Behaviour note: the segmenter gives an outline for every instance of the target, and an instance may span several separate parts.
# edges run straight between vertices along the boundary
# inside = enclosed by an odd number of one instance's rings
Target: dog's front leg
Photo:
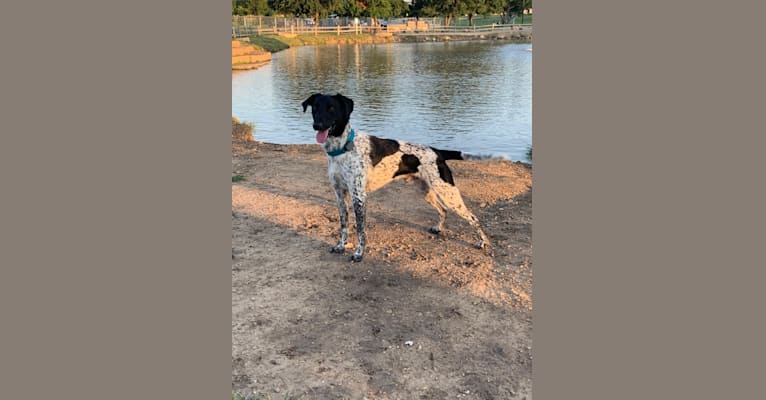
[[[348,239],[348,208],[346,199],[348,191],[339,187],[334,187],[340,218],[341,238],[337,245],[329,250],[333,253],[343,253]]]
[[[353,190],[351,194],[353,207],[355,215],[357,236],[358,238],[358,245],[351,258],[352,261],[357,262],[362,260],[366,242],[365,225],[365,213],[366,215],[365,207],[366,195],[362,189],[360,190]]]

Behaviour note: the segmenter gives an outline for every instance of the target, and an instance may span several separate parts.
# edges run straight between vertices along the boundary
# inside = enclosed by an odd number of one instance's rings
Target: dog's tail
[[[437,149],[433,147],[430,147],[437,155],[440,159],[445,160],[461,160],[465,159],[462,152],[458,151]]]
[[[508,157],[494,155],[480,154],[471,154],[458,151],[448,150],[444,150],[438,149],[431,147],[437,154],[441,159],[445,160],[509,160]]]

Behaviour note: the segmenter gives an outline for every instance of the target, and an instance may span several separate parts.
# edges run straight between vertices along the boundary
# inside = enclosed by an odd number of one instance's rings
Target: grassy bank
[[[232,139],[236,141],[252,142],[254,140],[253,133],[254,128],[254,124],[239,121],[238,119],[232,116],[231,118],[232,124]]]
[[[249,43],[253,45],[261,48],[272,53],[286,49],[290,47],[288,44],[281,41],[279,36],[275,35],[254,35],[249,37]]]
[[[395,37],[369,34],[348,34],[338,35],[335,33],[327,33],[315,34],[309,33],[307,34],[273,35],[256,35],[250,36],[250,43],[260,47],[272,53],[286,49],[290,47],[309,45],[345,44],[362,43],[385,43],[397,41]]]

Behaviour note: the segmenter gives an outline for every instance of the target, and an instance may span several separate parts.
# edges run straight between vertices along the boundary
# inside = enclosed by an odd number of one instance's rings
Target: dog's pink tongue
[[[317,143],[324,144],[327,139],[329,132],[330,129],[328,127],[328,129],[321,131],[317,131],[316,138]]]

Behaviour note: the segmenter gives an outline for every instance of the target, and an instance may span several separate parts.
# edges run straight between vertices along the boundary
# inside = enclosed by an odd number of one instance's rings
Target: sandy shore
[[[279,145],[256,142],[234,142],[232,160],[233,175],[243,179],[232,183],[232,391],[277,399],[436,399],[461,397],[483,399],[531,398],[531,313],[532,307],[531,166],[507,161],[449,161],[455,181],[494,245],[490,252],[473,248],[472,229],[455,215],[448,214],[447,230],[438,236],[426,232],[438,217],[414,186],[403,181],[393,183],[368,196],[368,248],[363,263],[350,263],[347,255],[329,254],[328,249],[337,241],[339,226],[336,204],[326,175],[326,156],[318,145]],[[351,244],[357,239],[351,229]]]

